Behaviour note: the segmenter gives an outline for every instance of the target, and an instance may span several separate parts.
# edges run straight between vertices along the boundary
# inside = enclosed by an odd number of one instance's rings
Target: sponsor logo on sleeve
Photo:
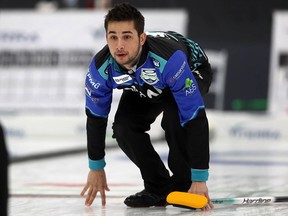
[[[91,96],[93,91],[91,90],[87,84],[85,85],[85,89],[86,95],[87,93],[90,98]]]
[[[91,74],[89,73],[87,74],[88,80],[91,85],[92,86],[96,89],[98,89],[99,88],[101,84],[99,82],[95,82],[92,78]]]
[[[186,78],[185,83],[183,90],[185,91],[186,95],[186,96],[190,96],[194,94],[196,92],[197,88],[197,87],[193,81],[194,80],[189,79],[191,78]]]
[[[185,70],[186,69],[184,69],[186,65],[186,61],[184,61],[179,69],[175,74],[174,76],[169,79],[170,84],[171,83],[178,79],[183,73]]]

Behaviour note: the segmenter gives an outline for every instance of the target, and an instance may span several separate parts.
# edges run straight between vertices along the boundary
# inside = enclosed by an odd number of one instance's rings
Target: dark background
[[[185,8],[189,13],[188,36],[193,40],[199,43],[204,49],[225,50],[228,52],[228,58],[227,73],[225,89],[225,101],[224,110],[250,110],[265,111],[267,107],[268,84],[270,61],[272,13],[276,10],[288,10],[288,0],[216,0],[188,0],[184,1],[176,0],[134,0],[132,1],[126,0],[130,3],[139,8]],[[1,9],[30,9],[35,7],[37,0],[31,0],[27,1],[19,0],[1,0],[0,5]],[[77,2],[77,7],[82,8],[91,7],[91,1],[87,0],[81,0]],[[60,9],[65,9],[65,1],[57,0]],[[123,1],[112,0],[112,4],[123,2]],[[209,97],[207,99],[208,108],[211,104]]]

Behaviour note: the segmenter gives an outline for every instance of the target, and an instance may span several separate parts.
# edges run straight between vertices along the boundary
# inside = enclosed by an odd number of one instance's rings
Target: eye
[[[113,35],[111,35],[110,38],[112,40],[117,40],[117,36]]]
[[[132,39],[131,35],[125,35],[124,38],[126,40],[130,39],[131,37]]]

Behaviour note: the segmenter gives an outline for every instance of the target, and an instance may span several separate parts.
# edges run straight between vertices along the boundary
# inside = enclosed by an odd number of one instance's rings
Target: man
[[[211,70],[206,56],[198,44],[175,32],[154,32],[148,36],[144,31],[144,17],[136,8],[126,3],[122,3],[111,9],[105,17],[105,25],[107,45],[94,57],[88,71],[85,88],[86,95],[87,133],[89,164],[90,170],[86,184],[80,195],[84,195],[87,191],[86,205],[91,205],[97,194],[101,193],[102,205],[105,205],[106,200],[105,191],[109,191],[105,173],[105,136],[107,121],[112,99],[112,90],[116,88],[124,90],[120,100],[113,124],[113,133],[120,147],[131,160],[140,170],[144,183],[144,190],[126,198],[124,202],[127,206],[136,207],[165,206],[167,194],[172,191],[184,191],[204,195],[209,199],[208,190],[206,183],[208,179],[209,157],[209,142],[208,125],[203,100],[200,93],[199,86],[204,94],[208,91],[211,80]],[[165,132],[165,137],[169,147],[168,165],[173,174],[170,178],[169,173],[159,156],[153,147],[147,132],[158,115],[163,112],[163,116],[161,125]],[[214,205],[210,202],[203,210],[212,209]],[[201,84],[197,85],[192,70]]]
[[[2,216],[6,216],[8,213],[7,214],[8,196],[8,155],[6,147],[5,142],[4,132],[2,127],[0,123],[0,169],[1,173],[0,178],[0,215]]]

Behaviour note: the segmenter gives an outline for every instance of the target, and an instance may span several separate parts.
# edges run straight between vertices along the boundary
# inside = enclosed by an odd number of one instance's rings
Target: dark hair
[[[105,17],[104,26],[106,31],[107,31],[108,23],[114,21],[132,21],[134,22],[134,26],[139,35],[143,33],[144,31],[145,19],[138,9],[137,9],[133,6],[127,3],[119,3],[121,4],[116,4],[108,13]]]

